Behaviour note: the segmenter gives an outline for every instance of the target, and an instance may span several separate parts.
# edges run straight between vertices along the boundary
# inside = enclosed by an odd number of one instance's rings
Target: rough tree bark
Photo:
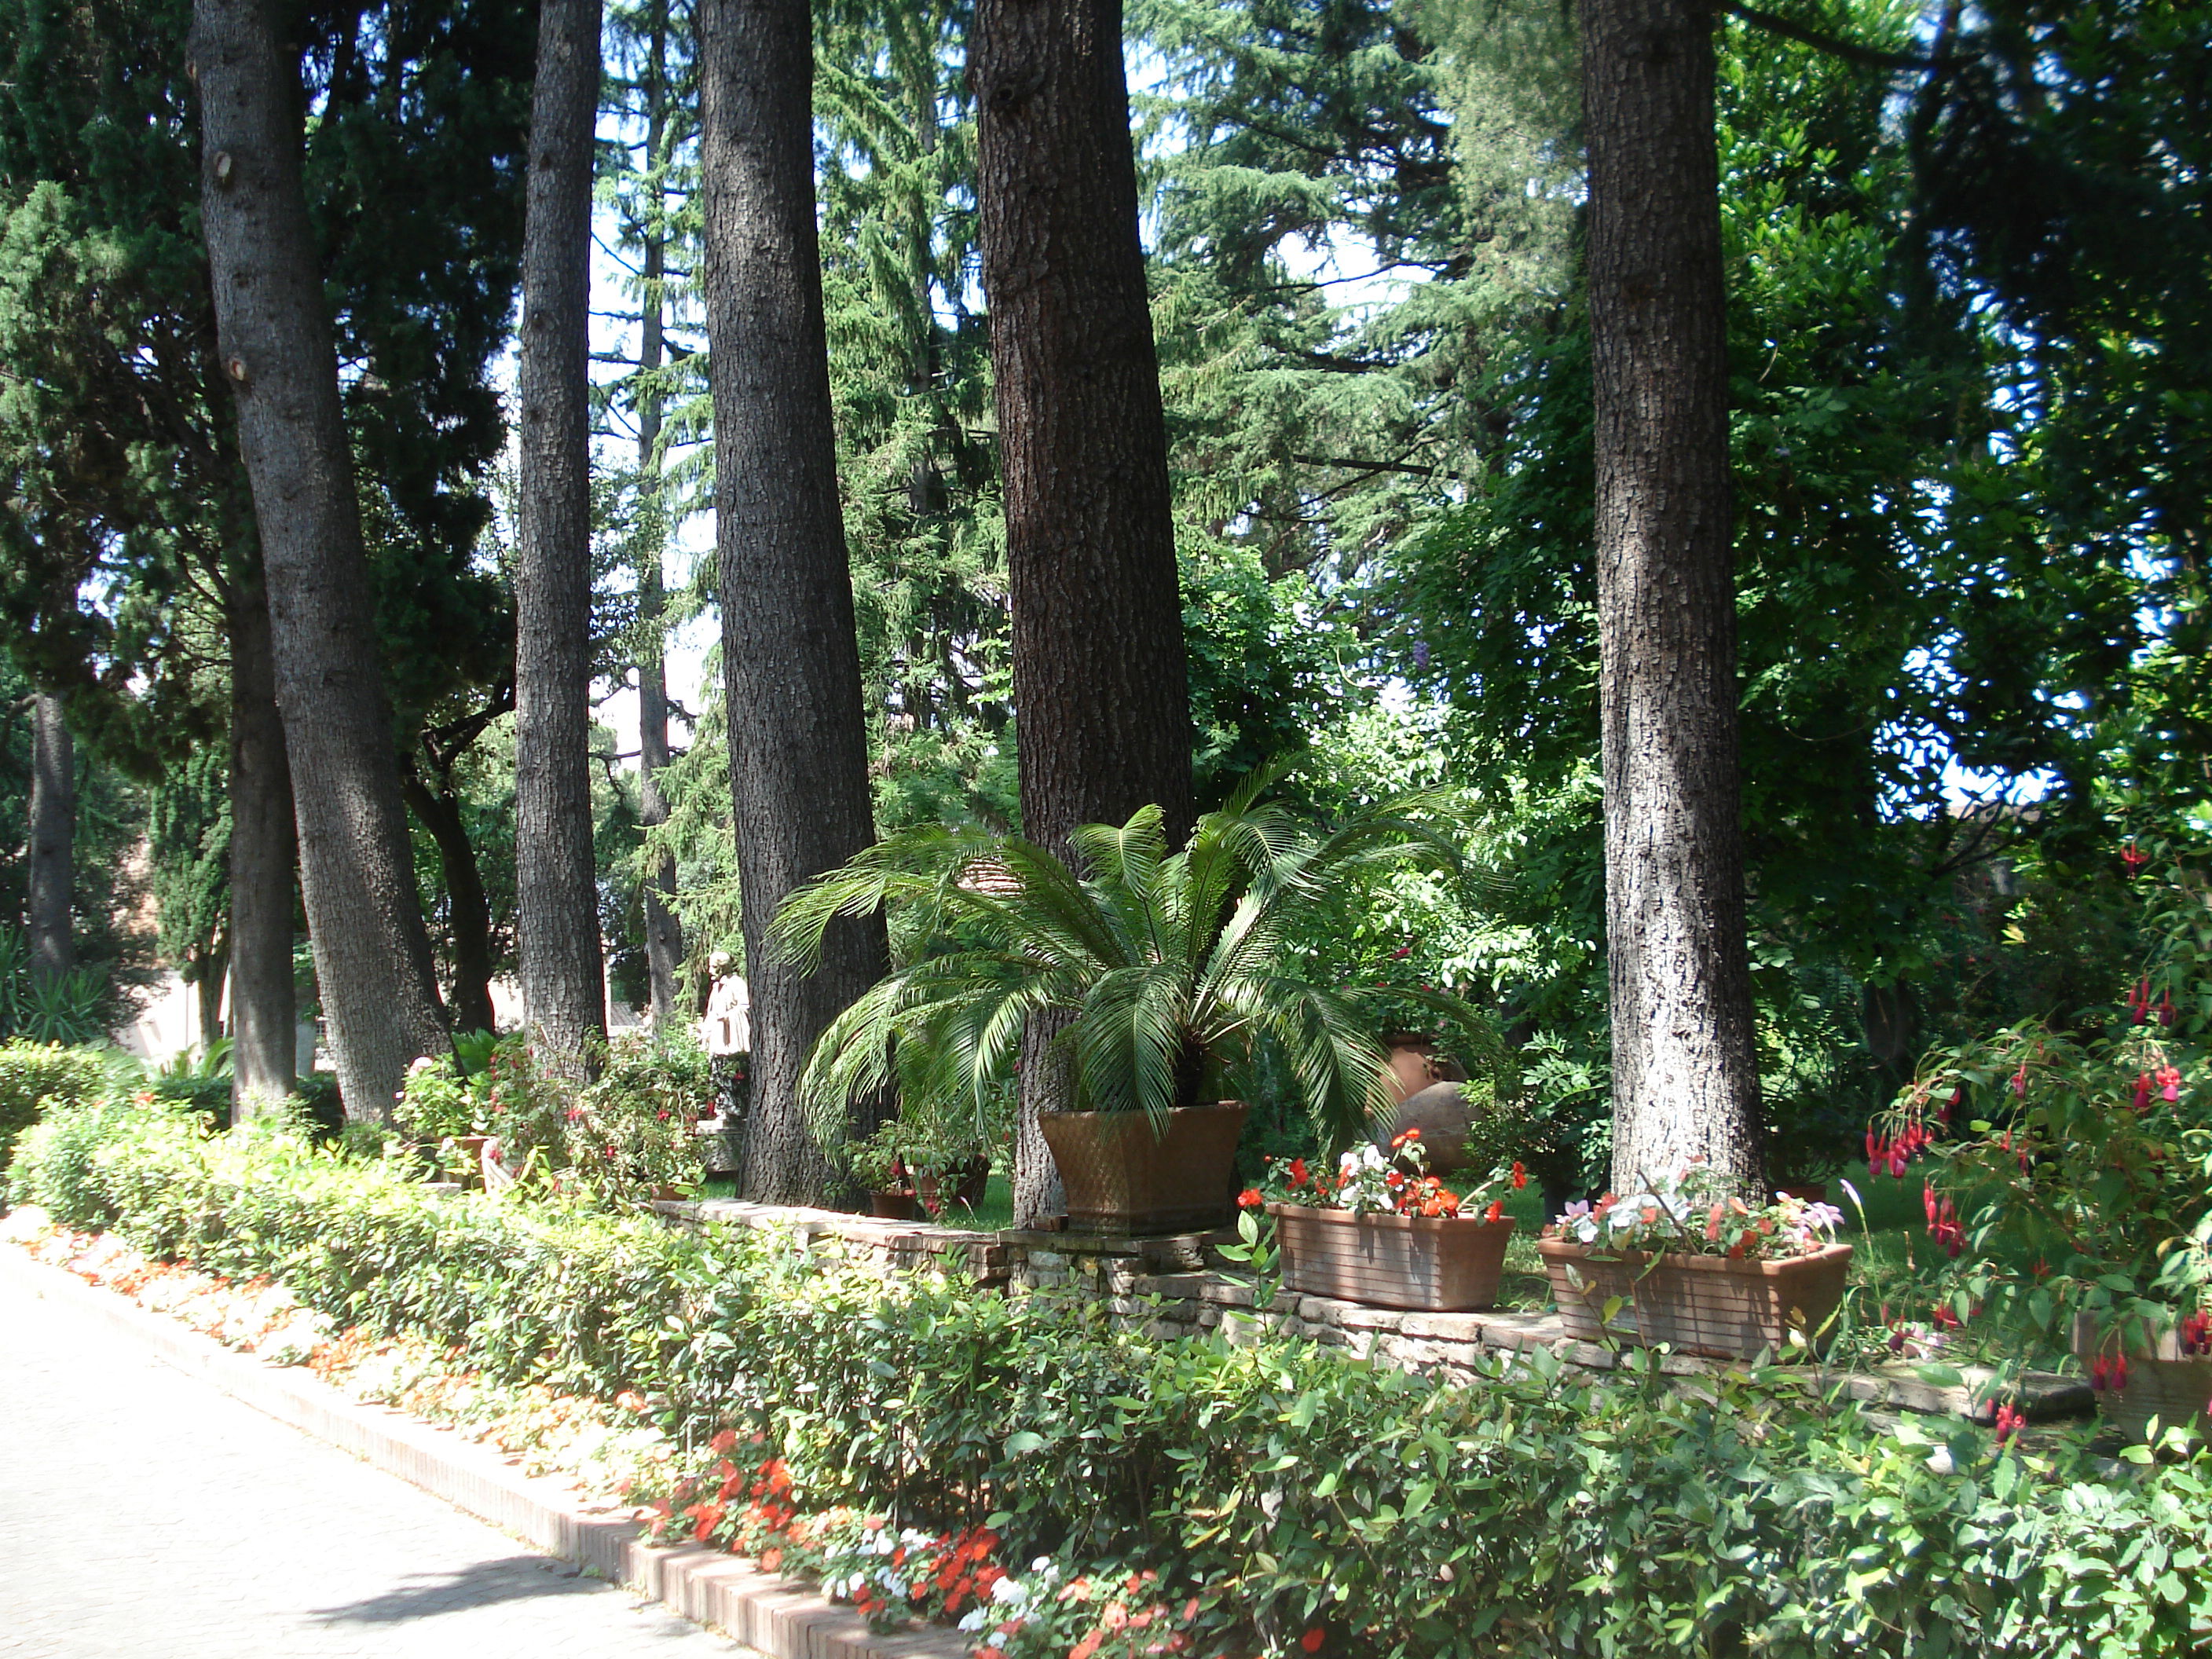
[[[276,684],[294,791],[302,890],[346,1112],[359,1121],[386,1121],[410,1060],[447,1044],[427,937],[416,891],[346,437],[341,418],[334,346],[301,185],[301,96],[296,54],[283,48],[270,0],[196,0],[190,58],[201,98],[203,210],[222,367],[237,400],[240,441],[253,497],[269,599]]]
[[[265,592],[258,576],[233,578],[228,600],[232,700],[228,790],[231,816],[229,933],[234,1119],[242,1119],[289,1095],[296,1076],[296,1000],[293,959],[294,922],[295,815],[283,730],[277,706],[271,632]]]
[[[1601,698],[1616,1189],[1631,1191],[1700,1157],[1747,1188],[1763,1182],[1753,1010],[1747,957],[1737,755],[1737,690],[1728,448],[1725,329],[1713,95],[1715,13],[1698,0],[1587,0],[1580,9],[1589,168],[1589,269],[1595,392],[1596,536],[1602,651]]]
[[[1157,357],[1139,240],[1119,0],[979,0],[971,40],[969,76],[976,100],[982,273],[988,307],[1000,442],[1012,618],[1012,668],[1024,834],[1065,855],[1070,830],[1084,822],[1120,822],[1146,803],[1164,807],[1171,841],[1188,835],[1194,816],[1188,680]],[[1034,1119],[1052,1105],[1041,1052],[1048,1030],[1026,1034],[1014,1183],[1017,1220],[1031,1221],[1057,1206],[1057,1176]]]
[[[644,226],[638,422],[642,502],[649,533],[636,570],[641,644],[636,667],[639,692],[641,823],[648,830],[668,822],[669,811],[658,775],[670,763],[669,716],[663,638],[659,627],[665,607],[659,438],[662,422],[662,395],[655,378],[664,356],[665,234],[657,216]],[[681,923],[672,908],[677,876],[674,856],[664,854],[651,867],[641,894],[654,1030],[665,1030],[674,1018],[677,979],[684,953]],[[665,74],[666,18],[664,9],[655,11],[649,33],[644,86],[647,120],[647,166],[657,167],[662,159],[666,134],[668,94]]]
[[[828,1022],[888,969],[881,918],[842,923],[830,932],[819,972],[805,977],[775,957],[765,932],[775,908],[791,890],[860,851],[874,836],[851,586],[836,481],[812,173],[810,17],[806,0],[703,0],[698,13],[706,233],[704,272],[716,441],[717,544],[733,802],[752,1021],[753,1103],[744,1152],[747,1196],[769,1201],[817,1201],[830,1186],[830,1169],[799,1116],[793,1087],[810,1047]]]
[[[515,763],[518,951],[525,1013],[555,1066],[580,1073],[590,1036],[605,1033],[605,985],[594,866],[589,743],[591,544],[589,458],[588,307],[592,150],[600,80],[600,0],[546,0],[541,8],[529,157],[518,388],[520,418],[518,532]]]
[[[76,803],[73,737],[66,722],[61,697],[40,691],[31,697],[32,773],[27,815],[27,916],[30,973],[33,981],[45,981],[66,976],[75,967],[71,898]]]

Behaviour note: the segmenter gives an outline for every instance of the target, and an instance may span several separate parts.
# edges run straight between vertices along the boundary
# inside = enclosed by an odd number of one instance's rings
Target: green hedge
[[[173,1117],[64,1111],[26,1138],[16,1186],[72,1224],[112,1227],[140,1246],[236,1275],[271,1274],[335,1318],[453,1344],[490,1373],[601,1395],[638,1389],[693,1445],[724,1423],[765,1432],[811,1504],[846,1501],[938,1529],[994,1519],[1006,1556],[1154,1565],[1173,1582],[1210,1585],[1249,1616],[1253,1646],[1282,1652],[1319,1621],[1335,1651],[1384,1655],[1981,1655],[2141,1656],[2197,1653],[2212,1631],[2212,1457],[2103,1478],[2074,1449],[2000,1453],[1978,1429],[1928,1420],[1942,1446],[1889,1431],[1848,1405],[1808,1409],[1800,1393],[1747,1376],[1701,1395],[1641,1367],[1598,1384],[1539,1369],[1457,1389],[1408,1378],[1305,1345],[1157,1342],[1099,1328],[1094,1310],[1042,1298],[1004,1298],[926,1275],[889,1281],[751,1233],[697,1237],[632,1216],[433,1195],[385,1173],[253,1131],[210,1139]]]
[[[102,1056],[94,1051],[18,1038],[0,1043],[0,1174],[8,1170],[17,1138],[53,1107],[80,1107],[100,1099],[107,1088],[107,1066]]]

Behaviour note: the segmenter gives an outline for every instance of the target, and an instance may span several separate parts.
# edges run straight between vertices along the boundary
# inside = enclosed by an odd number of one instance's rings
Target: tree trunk
[[[197,969],[194,983],[200,1048],[203,1053],[223,1036],[222,1003],[228,964],[228,952],[219,934],[197,953],[197,960],[188,964]]]
[[[30,975],[35,982],[66,976],[75,967],[72,898],[75,815],[74,744],[60,696],[40,691],[31,698],[32,774],[28,807],[27,909]]]
[[[441,778],[434,790],[411,764],[401,773],[406,801],[438,848],[447,899],[447,917],[453,952],[453,977],[449,1002],[453,1029],[458,1032],[489,1031],[495,1028],[489,987],[494,973],[490,906],[460,804],[448,778]]]
[[[706,237],[704,272],[715,427],[717,541],[732,780],[752,1022],[753,1102],[745,1152],[747,1196],[778,1202],[818,1200],[830,1188],[830,1168],[799,1115],[793,1087],[810,1047],[828,1022],[888,970],[881,917],[842,922],[830,930],[819,972],[805,977],[774,954],[765,928],[786,894],[864,848],[874,837],[851,586],[837,489],[812,175],[810,16],[806,0],[703,0],[699,15]]]
[[[1158,366],[1141,252],[1118,0],[978,0],[969,69],[976,100],[981,244],[995,379],[1012,617],[1012,672],[1024,834],[1064,856],[1072,829],[1088,821],[1121,822],[1144,804],[1163,806],[1171,841],[1187,836],[1194,817],[1188,679]],[[1048,1102],[1039,1031],[1026,1039],[1015,1184],[1017,1219],[1032,1221],[1056,1206],[1053,1167],[1032,1120]]]
[[[518,956],[526,1017],[557,1068],[581,1072],[589,1036],[605,1034],[605,988],[594,862],[589,745],[591,532],[589,461],[588,308],[592,149],[600,79],[599,0],[545,0],[540,13],[529,166],[518,387],[520,418],[518,532],[515,763]]]
[[[270,626],[265,592],[258,578],[233,580],[228,608],[232,706],[229,784],[230,963],[234,1120],[287,1097],[295,1081],[297,1012],[294,972],[295,815],[283,730],[277,708]]]
[[[295,796],[302,893],[346,1110],[357,1121],[386,1121],[410,1060],[447,1046],[406,833],[347,439],[340,412],[334,346],[301,185],[301,100],[295,55],[282,48],[270,0],[196,0],[191,56],[201,96],[204,217],[222,366],[237,400],[240,441],[252,493],[269,599],[276,682]]]
[[[1753,1018],[1747,958],[1737,762],[1737,701],[1728,443],[1724,300],[1717,192],[1712,9],[1692,0],[1587,0],[1581,10],[1589,173],[1589,269],[1594,361],[1608,941],[1614,1100],[1613,1185],[1629,1192],[1700,1157],[1746,1188],[1763,1186]]]
[[[668,821],[669,812],[658,775],[671,761],[664,641],[659,624],[665,607],[663,570],[664,532],[659,441],[663,397],[654,378],[664,360],[665,234],[658,218],[645,224],[638,413],[641,507],[648,535],[636,568],[642,648],[636,665],[639,693],[641,821],[647,832]],[[675,858],[665,854],[652,862],[642,895],[653,1025],[664,1031],[674,1018],[677,981],[684,954],[681,925],[671,905],[676,888]],[[665,18],[656,14],[649,40],[645,90],[647,110],[647,167],[659,166],[666,136]]]

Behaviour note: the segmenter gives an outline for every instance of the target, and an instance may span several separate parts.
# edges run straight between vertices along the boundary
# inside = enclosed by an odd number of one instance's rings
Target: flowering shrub
[[[1462,1193],[1452,1191],[1431,1172],[1418,1127],[1398,1133],[1387,1152],[1365,1141],[1341,1154],[1334,1173],[1311,1170],[1304,1157],[1282,1161],[1269,1158],[1262,1187],[1240,1194],[1240,1203],[1248,1210],[1270,1201],[1307,1206],[1345,1210],[1355,1214],[1390,1213],[1431,1218],[1466,1215],[1496,1221],[1503,1217],[1504,1191],[1526,1187],[1528,1176],[1520,1162],[1499,1165],[1479,1183]]]
[[[1923,1156],[1933,1166],[1923,1189],[1928,1232],[1954,1261],[1961,1296],[2065,1346],[2076,1316],[2086,1316],[2100,1333],[2098,1346],[2116,1359],[2169,1332],[2187,1345],[2212,1327],[2212,894],[2200,878],[2180,873],[2145,884],[2146,931],[2154,943],[2150,959],[2102,1024],[2077,1033],[2032,1021],[1930,1055],[1871,1136],[1893,1170]]]
[[[1536,1659],[1567,1655],[1748,1652],[1788,1659],[1858,1653],[2182,1659],[2212,1622],[2212,1585],[2197,1569],[2212,1523],[2212,1458],[2142,1467],[2117,1481],[2069,1443],[2022,1446],[1958,1420],[1888,1423],[1757,1375],[1715,1376],[1687,1392],[1639,1352],[1603,1378],[1576,1377],[1540,1349],[1457,1386],[1401,1375],[1302,1341],[1166,1340],[1104,1326],[1093,1304],[981,1294],[956,1277],[878,1271],[767,1235],[669,1230],[641,1215],[435,1192],[256,1129],[212,1139],[162,1113],[132,1113],[76,1139],[83,1160],[57,1170],[51,1119],[18,1157],[28,1197],[99,1217],[147,1254],[283,1287],[307,1310],[438,1347],[487,1382],[630,1405],[689,1451],[640,1498],[670,1500],[670,1525],[731,1534],[757,1503],[802,1553],[890,1615],[889,1569],[914,1596],[910,1564],[933,1581],[965,1541],[966,1594],[954,1611],[950,1583],[921,1598],[956,1622],[988,1607],[970,1638],[1006,1659],[1118,1659],[1188,1638],[1196,1655]],[[1021,1620],[1001,1614],[1018,1596],[974,1570],[985,1564],[1021,1583]]]
[[[1694,1162],[1646,1191],[1620,1197],[1607,1193],[1595,1201],[1572,1202],[1547,1231],[1590,1245],[1613,1249],[1717,1255],[1734,1260],[1784,1259],[1814,1254],[1830,1244],[1843,1215],[1834,1206],[1779,1194],[1765,1206],[1752,1206],[1728,1188],[1713,1170]]]
[[[411,1139],[447,1143],[471,1134],[493,1138],[501,1162],[527,1183],[576,1188],[603,1197],[633,1196],[641,1188],[696,1184],[704,1174],[694,1126],[714,1110],[714,1087],[708,1059],[694,1042],[622,1035],[596,1053],[598,1079],[581,1090],[539,1069],[522,1035],[496,1038],[462,1039],[459,1054],[420,1058],[411,1065],[393,1115],[395,1126]]]
[[[599,1077],[564,1109],[563,1163],[589,1188],[606,1196],[626,1195],[642,1188],[695,1187],[704,1177],[704,1162],[695,1126],[716,1110],[711,1060],[693,1039],[645,1033],[615,1036],[599,1057]]]

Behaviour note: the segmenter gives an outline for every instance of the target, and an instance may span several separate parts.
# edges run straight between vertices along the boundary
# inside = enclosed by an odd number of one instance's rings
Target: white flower
[[[991,1591],[992,1599],[998,1602],[1013,1604],[1024,1603],[1030,1598],[1030,1591],[1015,1578],[1004,1577],[994,1582]]]
[[[1034,1560],[1031,1566],[1031,1572],[1050,1578],[1057,1577],[1057,1570],[1050,1557],[1041,1556]]]
[[[959,1620],[957,1627],[963,1632],[972,1633],[981,1631],[986,1622],[986,1609],[979,1605]]]

